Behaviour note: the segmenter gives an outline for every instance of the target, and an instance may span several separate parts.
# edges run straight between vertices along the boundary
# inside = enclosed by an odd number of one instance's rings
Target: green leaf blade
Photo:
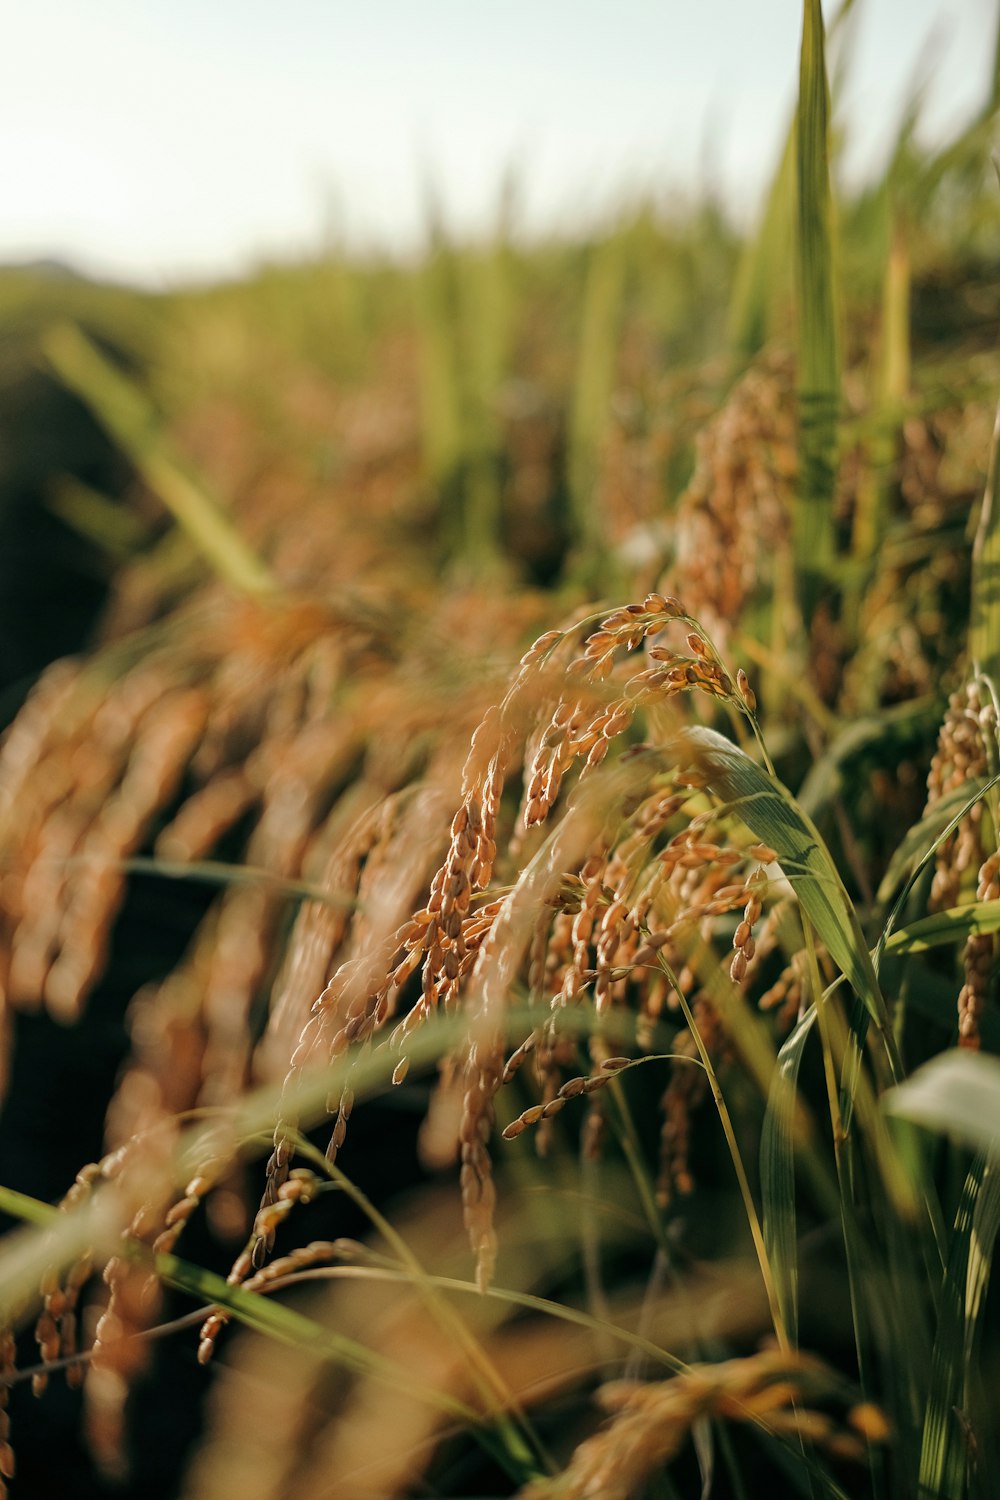
[[[806,1043],[819,1014],[814,1005],[797,1024],[780,1049],[768,1099],[761,1135],[760,1166],[763,1229],[768,1258],[773,1269],[780,1306],[790,1341],[795,1346],[798,1341],[798,1266],[796,1233],[795,1158],[796,1133],[795,1124],[798,1079]]]
[[[714,790],[734,807],[748,827],[776,853],[783,872],[821,940],[880,1029],[886,1028],[888,1018],[869,952],[852,903],[821,836],[792,793],[731,742],[712,730],[698,728],[685,731],[681,739],[694,751]]]
[[[887,954],[913,954],[925,952],[932,948],[965,940],[974,935],[989,934],[1000,931],[1000,900],[992,900],[939,911],[897,930],[887,940],[884,950]]]
[[[819,0],[804,0],[797,132],[800,463],[800,494],[793,518],[796,567],[801,599],[807,621],[818,600],[830,590],[835,566],[834,495],[837,461],[840,372],[834,281],[832,192],[830,183],[829,102],[823,18]]]

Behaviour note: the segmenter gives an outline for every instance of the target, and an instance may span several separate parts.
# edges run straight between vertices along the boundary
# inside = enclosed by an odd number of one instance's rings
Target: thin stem
[[[683,991],[669,965],[661,953],[660,964],[672,985],[705,1069],[730,1153],[766,1293],[777,1343],[783,1353],[791,1353],[791,1345],[780,1307],[780,1303],[768,1257],[761,1224],[753,1198],[733,1124],[711,1057],[705,1045]]]
[[[621,1127],[620,1143],[638,1192],[644,1215],[659,1249],[669,1258],[670,1248],[663,1226],[662,1219],[642,1158],[641,1143],[617,1076],[608,1088],[615,1101]]]
[[[403,1237],[379,1211],[363,1191],[303,1137],[298,1148],[321,1166],[330,1178],[362,1211],[409,1272],[432,1314],[462,1348],[490,1413],[518,1459],[530,1461],[532,1455],[554,1473],[555,1467],[528,1419],[500,1374],[462,1318],[433,1287],[424,1268]]]
[[[834,996],[826,992],[821,980],[813,925],[803,911],[801,915],[810,981],[815,1003],[821,1040],[824,1071],[827,1090],[839,1193],[841,1228],[844,1242],[853,1333],[860,1381],[867,1398],[871,1387],[862,1328],[858,1266],[857,1228],[852,1208],[851,1177],[844,1150],[848,1140],[842,1120],[836,1061],[834,1051],[829,1006],[834,1003]],[[870,1466],[873,1495],[877,1495],[884,1482],[880,1462],[873,1445],[869,1444]]]
[[[581,1261],[588,1306],[595,1317],[608,1322],[610,1310],[602,1277],[601,1252],[601,1233],[595,1206],[599,1199],[600,1161],[581,1152],[580,1169],[584,1192],[580,1204],[579,1224],[581,1249]]]
[[[641,1143],[621,1085],[622,1074],[629,1069],[622,1069],[616,1076],[609,1090],[616,1103],[622,1126],[621,1144],[638,1189],[647,1219],[653,1227],[657,1250],[640,1317],[640,1333],[645,1335],[653,1310],[659,1303],[664,1277],[669,1278],[675,1287],[680,1285],[670,1244],[642,1156]],[[712,1424],[716,1428],[720,1447],[736,1500],[744,1496],[741,1476],[724,1421]],[[710,1361],[708,1342],[701,1332],[697,1307],[693,1307],[691,1316],[695,1329],[695,1344],[699,1358]],[[634,1350],[629,1359],[624,1378],[637,1378],[640,1366],[639,1352]],[[677,1054],[673,1060],[684,1061],[703,1067],[697,1060]]]

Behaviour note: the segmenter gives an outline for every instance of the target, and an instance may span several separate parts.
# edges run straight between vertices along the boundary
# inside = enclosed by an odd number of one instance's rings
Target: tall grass
[[[802,487],[793,519],[797,578],[806,621],[830,586],[835,565],[834,494],[837,473],[838,413],[841,396],[841,376],[834,273],[833,210],[830,180],[829,103],[823,18],[819,0],[807,0],[804,5],[796,140],[797,180],[797,276],[799,292],[799,345],[798,382]]]

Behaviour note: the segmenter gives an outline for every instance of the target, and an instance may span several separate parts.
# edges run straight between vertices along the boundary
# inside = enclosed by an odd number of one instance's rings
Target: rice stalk
[[[606,568],[608,542],[598,497],[597,482],[600,447],[607,427],[611,396],[614,388],[620,332],[629,266],[629,238],[621,229],[607,235],[591,246],[586,269],[572,399],[568,419],[568,478],[576,572],[592,587],[600,588]]]
[[[250,549],[220,507],[199,484],[184,472],[159,432],[157,417],[144,394],[105,359],[77,328],[67,324],[51,330],[44,343],[45,355],[59,376],[89,406],[121,446],[155,494],[160,498],[217,575],[239,592],[260,596],[272,594],[276,586],[269,569]]]
[[[836,557],[833,503],[836,479],[841,376],[834,277],[833,218],[829,157],[829,94],[826,74],[824,25],[819,0],[804,0],[796,151],[798,200],[797,247],[797,276],[799,305],[798,374],[801,468],[801,487],[793,518],[797,584],[805,621],[809,623],[820,600],[829,593],[834,580]]]

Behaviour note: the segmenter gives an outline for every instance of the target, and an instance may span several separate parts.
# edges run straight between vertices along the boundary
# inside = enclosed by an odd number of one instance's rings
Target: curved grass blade
[[[424,1279],[435,1288],[480,1299],[494,1300],[523,1311],[534,1312],[582,1329],[597,1337],[606,1337],[638,1352],[676,1375],[692,1374],[692,1366],[627,1327],[595,1317],[572,1305],[519,1290],[494,1285],[481,1292],[476,1282],[428,1273]],[[766,1425],[766,1416],[760,1417],[747,1410],[746,1414],[748,1430],[782,1466],[789,1481],[802,1495],[816,1494],[804,1484],[805,1475],[818,1482],[824,1491],[837,1500],[848,1500],[848,1496],[818,1462],[803,1450],[794,1436],[774,1434]],[[288,1278],[289,1282],[349,1280],[413,1284],[414,1274],[404,1268],[373,1266],[322,1266],[307,1269]],[[573,1375],[578,1377],[586,1373],[587,1367],[574,1366]]]
[[[933,856],[944,840],[976,804],[998,781],[994,780],[972,779],[943,796],[928,809],[920,820],[911,827],[893,854],[879,887],[877,897],[880,903],[886,903],[897,886],[904,878],[908,880],[907,893],[915,879]]]
[[[941,809],[936,805],[921,823],[911,830],[895,855],[879,892],[880,900],[891,894],[890,874],[897,880],[907,865],[916,860],[886,920],[872,955],[875,971],[879,973],[884,951],[891,939],[895,923],[913,887],[940,847],[974,806],[1000,782],[1000,775],[976,784],[976,790],[970,798],[966,796],[967,788],[962,787],[948,797],[941,799]],[[965,798],[947,821],[942,822],[960,797]],[[897,1022],[902,1023],[902,1009],[897,1013]],[[912,996],[905,1003],[916,1008]],[[860,1047],[864,1042],[857,1026]]]
[[[57,1209],[10,1188],[0,1186],[0,1210],[30,1226],[16,1230],[5,1236],[0,1252],[0,1322],[13,1327],[37,1300],[40,1275],[45,1266],[67,1264],[93,1248],[105,1248],[109,1254],[121,1227],[120,1219],[109,1195],[102,1195],[86,1202],[71,1213],[62,1213]]]
[[[690,1374],[691,1366],[658,1344],[629,1328],[595,1316],[569,1303],[559,1302],[533,1293],[494,1284],[481,1291],[475,1281],[424,1272],[419,1277],[404,1267],[363,1266],[330,1267],[322,1266],[297,1273],[295,1280],[354,1279],[415,1284],[419,1281],[437,1290],[466,1294],[479,1300],[491,1300],[525,1311],[534,1312],[580,1328],[593,1334],[596,1340],[607,1339],[639,1353],[646,1359],[673,1374]]]
[[[978,782],[976,792],[966,800],[924,850],[901,890],[885,923],[872,957],[876,972],[878,972],[882,954],[891,936],[896,921],[912,888],[939,848],[976,804],[1000,783],[1000,774],[984,782]],[[964,793],[966,788],[959,789]]]
[[[247,885],[262,885],[271,889],[275,895],[290,901],[307,902],[332,906],[339,909],[362,910],[358,897],[347,890],[328,889],[314,882],[289,878],[258,865],[229,863],[210,859],[186,861],[165,859],[158,856],[133,856],[114,862],[114,868],[126,873],[224,887]],[[60,863],[66,868],[94,864],[95,856],[72,855]]]
[[[164,1282],[203,1299],[209,1305],[224,1307],[237,1321],[283,1343],[308,1350],[359,1375],[372,1377],[410,1397],[428,1402],[440,1415],[467,1427],[489,1454],[513,1480],[522,1483],[538,1475],[539,1470],[526,1450],[499,1439],[473,1408],[425,1380],[415,1380],[412,1370],[344,1335],[327,1328],[297,1310],[231,1284],[218,1275],[168,1254],[155,1257],[156,1272]]]
[[[29,1224],[42,1228],[48,1228],[58,1221],[58,1210],[51,1205],[9,1187],[0,1186],[0,1210]]]
[[[300,1146],[308,1151],[317,1167],[329,1176],[361,1210],[399,1260],[413,1275],[414,1283],[432,1318],[437,1321],[445,1338],[461,1349],[486,1411],[511,1451],[544,1464],[550,1461],[521,1405],[473,1332],[431,1285],[425,1269],[404,1238],[355,1183],[302,1138]]]
[[[888,1064],[887,1078],[897,1082],[904,1074],[887,1007],[857,915],[830,855],[817,830],[790,792],[742,751],[716,732],[701,728],[685,731],[680,739],[695,749],[697,762],[713,787],[761,840],[775,850],[782,871],[794,889],[803,911],[857,996],[848,1033],[842,1044],[839,1128],[844,1138],[849,1134],[856,1103],[877,1160],[880,1177],[898,1212],[910,1223],[921,1212],[913,1184],[903,1172],[862,1064],[869,1022],[874,1021],[885,1052],[873,1058],[881,1070]]]
[[[152,541],[152,527],[118,502],[79,479],[68,477],[56,482],[46,500],[47,507],[80,536],[99,549],[112,563],[122,563],[130,560]]]
[[[856,719],[840,730],[824,752],[813,764],[798,792],[799,806],[815,819],[843,790],[842,766],[854,756],[874,745],[881,745],[895,736],[903,737],[908,726],[919,723],[926,718],[934,700],[925,698]]]
[[[133,1214],[112,1182],[74,1209],[63,1211],[27,1198],[11,1189],[0,1187],[0,1208],[25,1219],[28,1204],[45,1240],[37,1232],[10,1234],[0,1246],[0,1316],[12,1316],[36,1293],[41,1266],[65,1267],[88,1248],[110,1251]],[[269,1083],[234,1101],[233,1105],[202,1113],[199,1122],[188,1126],[181,1137],[174,1163],[174,1180],[179,1189],[209,1156],[218,1155],[220,1124],[234,1144],[234,1154],[257,1154],[267,1146],[281,1106],[282,1086]],[[399,1056],[387,1045],[345,1052],[330,1065],[318,1065],[304,1073],[296,1098],[301,1129],[309,1129],[325,1118],[328,1095],[339,1093],[348,1080],[359,1101],[388,1087]],[[414,1073],[435,1063],[467,1035],[468,1021],[464,1016],[438,1016],[426,1022],[407,1042],[407,1053]],[[536,1009],[513,1008],[502,1018],[506,1035],[521,1038],[539,1018]],[[582,1036],[594,1033],[594,1018],[581,1009],[560,1016],[560,1029]],[[604,1017],[602,1031],[609,1041],[625,1044],[629,1037]]]
[[[57,376],[86,404],[119,445],[219,577],[235,589],[253,595],[271,595],[276,589],[275,577],[249,546],[224,511],[199,483],[186,474],[160,434],[157,415],[145,394],[98,351],[79,329],[67,323],[51,330],[44,342],[44,351]]]
[[[950,944],[977,934],[988,934],[1000,930],[1000,900],[992,900],[944,910],[913,922],[893,933],[884,944],[885,954],[911,954],[925,952],[935,947]]]
[[[206,1305],[224,1307],[235,1319],[280,1342],[310,1351],[357,1374],[377,1378],[396,1389],[429,1402],[443,1416],[468,1426],[484,1447],[515,1481],[523,1482],[539,1473],[525,1446],[511,1443],[509,1432],[503,1432],[504,1441],[484,1424],[482,1415],[467,1404],[425,1382],[415,1381],[411,1370],[349,1338],[327,1328],[298,1311],[226,1281],[222,1276],[171,1255],[157,1255],[152,1259],[158,1276],[166,1283],[203,1300]],[[96,1242],[121,1249],[121,1240],[113,1240],[112,1217],[99,1211],[113,1195],[100,1194],[81,1210],[66,1214],[11,1189],[0,1188],[0,1207],[42,1229],[24,1240],[27,1264],[22,1268],[23,1287],[19,1301],[11,1303],[8,1283],[3,1301],[4,1317],[20,1312],[25,1299],[36,1297],[39,1277],[56,1248],[68,1260]],[[4,1257],[4,1271],[9,1270],[10,1250]],[[99,1221],[104,1233],[96,1235]]]
[[[776,852],[778,862],[818,935],[884,1036],[889,1032],[888,1014],[858,917],[832,859],[814,824],[790,791],[730,741],[714,731],[700,727],[684,731],[680,739],[694,750],[699,767],[706,773],[713,789],[729,803],[758,838]]]

